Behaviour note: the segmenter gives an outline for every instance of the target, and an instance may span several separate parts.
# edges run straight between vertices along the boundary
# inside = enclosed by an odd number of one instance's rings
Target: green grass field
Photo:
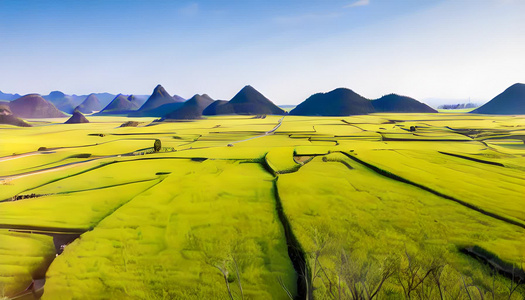
[[[487,116],[456,113],[452,114],[377,114],[343,117],[267,117],[237,116],[211,117],[196,121],[156,123],[151,118],[89,117],[90,124],[60,125],[59,120],[31,120],[34,127],[20,128],[0,124],[0,299],[117,299],[524,299],[525,287],[525,119],[521,116]],[[142,122],[138,127],[118,127],[129,119]],[[161,151],[155,152],[153,148],[155,140],[161,140]]]

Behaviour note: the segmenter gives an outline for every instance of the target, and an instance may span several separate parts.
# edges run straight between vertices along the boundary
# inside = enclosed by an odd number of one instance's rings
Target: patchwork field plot
[[[92,123],[71,125],[33,121],[34,127],[22,128],[0,125],[0,299],[499,299],[522,299],[525,295],[525,118],[455,114],[373,114],[364,116],[328,117],[269,116],[265,118],[246,116],[211,117],[189,122],[158,122],[138,117],[139,127],[120,127],[128,118],[87,116]]]

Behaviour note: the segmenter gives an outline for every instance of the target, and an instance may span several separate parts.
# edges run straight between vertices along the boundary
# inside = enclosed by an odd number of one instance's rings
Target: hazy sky
[[[215,99],[229,99],[246,84],[250,84],[278,104],[297,104],[315,92],[324,92],[339,87],[347,87],[368,98],[376,98],[394,92],[425,101],[432,99],[469,99],[481,102],[488,101],[513,83],[525,81],[525,0],[256,0],[162,1],[87,0],[51,1],[0,0],[0,91],[7,92],[46,94],[53,90],[79,94],[98,92],[149,94],[159,82],[171,93],[187,98],[196,93],[207,93]]]

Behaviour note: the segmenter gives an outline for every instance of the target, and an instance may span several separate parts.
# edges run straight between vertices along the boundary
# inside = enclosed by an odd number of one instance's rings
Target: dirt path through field
[[[285,117],[284,116],[280,119],[279,119],[278,123],[274,128],[269,131],[265,132],[264,134],[246,139],[242,140],[236,141],[231,142],[230,144],[234,144],[251,140],[258,138],[259,138],[273,134],[281,125]]]

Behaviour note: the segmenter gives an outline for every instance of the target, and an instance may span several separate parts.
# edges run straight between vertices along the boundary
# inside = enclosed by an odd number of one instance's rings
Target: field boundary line
[[[277,182],[279,177],[277,176],[273,181],[273,185],[272,187],[274,195],[277,214],[284,231],[288,251],[288,255],[291,261],[297,275],[297,299],[313,299],[312,280],[311,280],[309,267],[306,260],[306,256],[305,252],[294,233],[291,225],[284,211],[278,189]]]
[[[352,155],[342,151],[338,151],[349,158],[361,164],[379,174],[386,177],[408,184],[424,190],[438,196],[446,199],[451,200],[462,205],[485,215],[508,223],[514,225],[521,227],[525,229],[525,224],[519,221],[499,215],[495,213],[487,211],[472,204],[468,203],[464,201],[451,196],[447,195],[428,187],[415,182],[409,180],[385,170],[364,161]]]

